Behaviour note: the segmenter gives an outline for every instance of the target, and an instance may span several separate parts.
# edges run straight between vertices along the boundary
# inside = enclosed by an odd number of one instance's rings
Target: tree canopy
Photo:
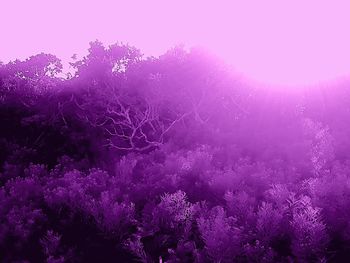
[[[165,262],[349,262],[349,210],[350,200],[349,177],[350,159],[349,84],[311,89],[293,93],[280,92],[250,85],[229,67],[212,54],[200,48],[187,49],[177,46],[158,57],[146,57],[136,48],[122,43],[106,46],[98,40],[90,43],[88,54],[81,59],[74,58],[70,65],[75,72],[66,76],[61,61],[54,55],[42,53],[29,58],[0,64],[0,262],[159,262],[160,258]]]

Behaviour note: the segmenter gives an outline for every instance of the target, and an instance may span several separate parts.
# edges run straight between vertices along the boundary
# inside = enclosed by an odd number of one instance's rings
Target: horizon
[[[274,0],[258,3],[251,1],[221,1],[215,3],[211,1],[203,3],[199,1],[164,1],[154,0],[143,3],[136,1],[92,1],[88,3],[77,1],[73,3],[66,0],[50,3],[40,0],[25,2],[18,0],[13,1],[5,0],[3,13],[0,17],[0,24],[12,24],[3,28],[3,39],[0,48],[0,61],[6,63],[18,59],[22,60],[42,52],[55,55],[67,65],[74,53],[81,57],[87,54],[89,42],[99,39],[105,46],[118,42],[126,43],[139,49],[146,56],[159,56],[176,45],[183,44],[187,47],[202,46],[222,58],[252,82],[273,86],[295,87],[311,86],[348,77],[350,73],[350,52],[347,47],[350,43],[346,35],[346,26],[350,21],[345,12],[347,4],[341,1],[318,3],[312,0],[305,3],[299,1],[279,3]]]

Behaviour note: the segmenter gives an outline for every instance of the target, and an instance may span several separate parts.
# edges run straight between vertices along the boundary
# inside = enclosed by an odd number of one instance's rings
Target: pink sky
[[[128,42],[139,48],[147,55],[157,55],[174,45],[181,42],[190,46],[197,44],[210,48],[250,78],[269,84],[282,84],[297,85],[310,84],[350,74],[350,42],[347,30],[350,24],[349,7],[348,1],[268,0],[264,1],[240,0],[222,1],[176,0],[172,1],[162,0],[127,0],[123,1],[93,0],[86,1],[76,0],[0,0],[0,23],[1,27],[0,60],[7,62],[16,58],[22,59],[40,52],[50,52],[67,61],[74,52],[82,55],[87,51],[89,41],[98,39],[108,45],[118,41]]]

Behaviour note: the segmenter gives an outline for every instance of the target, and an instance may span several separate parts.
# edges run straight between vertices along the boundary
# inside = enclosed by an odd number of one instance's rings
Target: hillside
[[[75,73],[63,78],[61,61],[53,55],[39,54],[22,61],[17,60],[0,66],[0,262],[159,262],[161,257],[162,262],[350,262],[350,257],[350,161],[350,90],[347,84],[325,86],[290,92],[249,85],[216,57],[200,49],[185,50],[180,47],[175,47],[159,57],[144,57],[137,48],[119,44],[105,47],[101,42],[91,42],[88,56],[70,63]]]

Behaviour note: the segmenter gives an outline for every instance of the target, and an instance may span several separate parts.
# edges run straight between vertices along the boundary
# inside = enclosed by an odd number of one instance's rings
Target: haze
[[[107,45],[119,41],[126,42],[141,49],[145,55],[159,55],[174,45],[182,43],[188,46],[200,45],[210,49],[233,65],[235,69],[250,79],[265,84],[295,87],[316,84],[346,76],[350,73],[349,40],[346,31],[350,19],[347,13],[349,6],[345,1],[267,1],[164,1],[159,0],[143,1],[88,1],[0,0],[0,22],[2,26],[0,46],[0,60],[6,63],[17,58],[22,59],[41,52],[48,52],[56,55],[67,62],[73,54],[84,55],[87,50],[89,42],[98,39]]]

